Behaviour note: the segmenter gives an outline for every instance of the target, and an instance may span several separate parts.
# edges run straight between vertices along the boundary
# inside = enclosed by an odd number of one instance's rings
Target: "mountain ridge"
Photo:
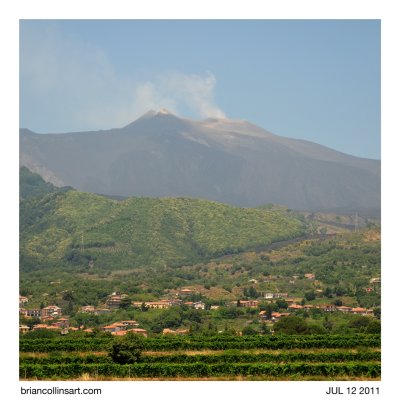
[[[108,195],[162,197],[197,197],[244,207],[254,207],[269,203],[283,204],[294,209],[315,211],[338,210],[345,212],[363,211],[376,215],[380,213],[380,161],[351,156],[308,141],[287,138],[276,135],[247,121],[211,118],[200,121],[181,118],[167,111],[150,111],[124,127],[107,130],[54,134],[37,134],[25,129],[20,129],[20,164],[40,174],[47,180],[59,186],[73,186],[79,190]]]

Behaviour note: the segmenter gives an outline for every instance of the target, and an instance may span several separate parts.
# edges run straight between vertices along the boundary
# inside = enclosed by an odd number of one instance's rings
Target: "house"
[[[121,303],[122,297],[121,295],[111,295],[109,299],[106,301],[106,305],[110,308],[113,309],[118,309]]]
[[[372,287],[369,287],[365,288],[365,291],[368,293],[370,293],[374,291],[374,288]]]
[[[352,307],[344,306],[336,306],[336,310],[338,311],[345,312],[350,312],[352,309]]]
[[[34,318],[40,318],[41,316],[41,310],[39,309],[20,309],[20,313],[25,316],[27,317]]]
[[[166,300],[160,300],[162,301],[150,302],[145,302],[146,307],[150,308],[159,309],[165,309],[170,307],[171,306],[169,302]]]
[[[19,305],[22,306],[28,302],[28,298],[24,296],[19,295]]]
[[[147,331],[145,329],[137,328],[133,328],[135,329],[130,329],[129,332],[133,332],[134,333],[144,335],[142,336],[147,337]]]
[[[357,308],[352,308],[351,313],[361,315],[373,315],[373,310],[371,309],[367,309],[359,307],[355,307]]]
[[[180,306],[183,302],[183,300],[179,299],[170,299],[172,300],[168,300],[169,304],[172,306]]]
[[[188,334],[189,332],[189,330],[177,329],[179,330],[174,330],[166,328],[164,329],[163,330],[163,335],[181,335]]]
[[[192,289],[186,288],[181,288],[183,289],[179,289],[179,291],[178,291],[180,295],[190,295],[195,293],[196,292]]]
[[[296,304],[290,304],[292,305],[288,306],[288,310],[289,309],[293,311],[295,311],[303,309],[303,306]]]
[[[327,305],[322,306],[323,310],[326,312],[332,312],[337,310],[336,306],[331,304]]]
[[[303,309],[308,310],[315,308],[314,305],[310,304],[307,304],[303,306]]]
[[[134,320],[123,320],[125,321],[121,321],[121,324],[127,327],[135,327],[139,326],[139,323]]]
[[[315,279],[315,274],[311,273],[308,273],[304,274],[304,277],[308,279],[313,280]]]
[[[258,307],[259,302],[256,300],[240,300],[239,303],[237,303],[238,306],[243,307],[254,308]]]
[[[115,325],[115,324],[112,324],[104,326],[103,325],[102,329],[104,332],[108,332],[112,333],[112,334],[121,330],[122,330],[121,327]]]
[[[58,329],[57,327],[53,327],[46,324],[37,324],[35,325],[34,325],[32,329],[34,330],[32,331],[36,331],[42,329]]]
[[[370,281],[371,284],[380,284],[381,282],[381,278],[379,277],[374,277],[376,278],[371,278]]]
[[[141,308],[144,303],[144,305],[145,307],[153,309],[165,309],[170,307],[171,306],[171,302],[168,300],[159,300],[161,301],[145,302],[140,302],[136,301],[132,302],[132,305],[136,308]]]
[[[262,311],[260,311],[259,314],[259,318],[264,319],[268,319],[266,313],[266,311],[264,310]]]
[[[124,336],[129,332],[126,330],[122,330],[118,331],[110,332],[113,334],[111,335],[118,336]]]
[[[291,305],[296,303],[302,300],[298,298],[286,298],[284,299],[288,305]]]
[[[116,322],[112,324],[113,326],[119,330],[127,330],[128,328],[128,326],[120,322]]]
[[[51,305],[41,309],[41,317],[52,317],[61,316],[62,314],[62,309],[59,307],[55,305]]]
[[[80,312],[87,313],[95,313],[96,310],[94,306],[90,305],[86,305],[88,306],[84,306],[80,308]]]
[[[140,325],[135,321],[133,320],[124,320],[126,321],[115,322],[109,325],[107,325],[102,328],[104,332],[109,332],[113,334],[124,331],[125,332],[131,331],[134,329],[128,329],[131,327],[136,327]],[[123,334],[119,334],[120,337]]]
[[[19,332],[24,334],[29,331],[30,327],[29,329],[29,326],[25,325],[19,325]]]
[[[54,326],[55,326],[61,329],[65,329],[69,327],[69,320],[66,318],[61,318],[56,322],[51,325]]]
[[[274,321],[276,321],[283,317],[289,316],[291,314],[289,313],[285,313],[273,312],[271,315],[271,319]]]
[[[200,301],[196,302],[193,305],[194,308],[198,310],[201,309],[201,310],[205,310],[205,303],[204,303]]]
[[[107,308],[97,308],[94,313],[96,315],[100,315],[105,314],[111,312],[111,310]]]
[[[44,316],[40,318],[42,322],[49,321],[53,321],[55,318],[52,316]]]
[[[273,298],[288,298],[288,293],[273,293]]]
[[[288,293],[267,292],[264,294],[264,298],[269,299],[286,298],[288,297]]]

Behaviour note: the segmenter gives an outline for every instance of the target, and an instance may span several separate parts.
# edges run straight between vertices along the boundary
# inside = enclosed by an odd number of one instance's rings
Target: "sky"
[[[149,110],[165,108],[182,117],[197,119],[212,117],[247,120],[278,135],[312,141],[346,153],[380,160],[380,20],[94,20],[54,20],[20,20],[20,126],[42,134],[115,128],[125,126]]]
[[[359,156],[380,158],[380,64],[380,20],[370,21],[365,18],[382,18],[382,157],[383,161],[382,202],[382,267],[385,278],[383,301],[387,315],[396,315],[395,295],[400,272],[394,266],[398,258],[398,238],[400,192],[394,184],[399,170],[398,143],[399,121],[398,114],[399,72],[398,42],[399,32],[398,13],[395,2],[378,2],[374,0],[303,0],[267,1],[203,0],[201,4],[178,0],[138,2],[96,0],[95,5],[90,1],[18,0],[3,7],[0,39],[2,46],[1,103],[7,130],[1,135],[3,154],[1,158],[3,186],[8,188],[2,199],[2,209],[6,210],[1,239],[4,244],[3,258],[10,267],[8,278],[2,280],[2,291],[13,298],[18,289],[18,135],[6,134],[18,130],[18,83],[20,90],[19,124],[40,132],[59,132],[125,125],[139,114],[140,98],[150,91],[154,97],[160,96],[161,87],[171,71],[199,81],[209,78],[210,90],[202,97],[230,118],[247,119],[279,135],[307,139]],[[132,22],[57,21],[53,18],[346,18],[346,21],[240,21],[218,23],[194,22]],[[397,352],[392,351],[395,346],[396,319],[385,318],[383,350],[385,364],[384,381],[378,383],[386,400],[398,391]],[[136,392],[149,398],[170,398],[188,388],[194,398],[215,397],[216,387],[206,382],[191,382],[189,388],[182,382],[176,382],[177,386],[156,390],[151,386],[138,387]],[[291,394],[298,397],[303,388],[308,399],[320,399],[327,388],[326,383],[317,381],[303,387],[301,382],[274,386],[269,381],[267,389],[270,395]],[[10,331],[6,353],[9,367],[4,382],[16,389],[18,361],[18,337]],[[179,100],[164,87],[162,97],[169,108],[172,103],[182,116],[201,118],[201,112],[192,110],[189,100]],[[223,387],[219,393],[238,400],[247,397],[250,383]],[[102,384],[104,398],[114,398],[116,393],[125,395],[126,386],[109,382],[97,382]],[[16,327],[17,319],[11,307],[7,309],[7,319]],[[26,21],[20,19],[52,18],[51,21]],[[18,82],[18,47],[20,47],[20,78]],[[95,86],[95,78],[102,80],[102,86]]]

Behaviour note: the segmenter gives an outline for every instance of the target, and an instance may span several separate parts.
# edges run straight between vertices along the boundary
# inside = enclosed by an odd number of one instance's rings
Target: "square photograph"
[[[20,64],[19,197],[19,381],[381,381],[381,25],[380,20],[55,20],[24,20],[19,21]]]

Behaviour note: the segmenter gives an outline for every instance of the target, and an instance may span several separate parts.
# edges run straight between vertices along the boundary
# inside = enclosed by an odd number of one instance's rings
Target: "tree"
[[[258,293],[256,289],[252,286],[249,288],[245,288],[244,291],[244,296],[248,298],[253,298],[253,299],[258,297]]]
[[[311,301],[315,299],[316,297],[316,293],[313,291],[309,291],[305,293],[305,296],[304,296],[307,301]]]
[[[131,299],[128,297],[123,297],[121,300],[120,305],[119,303],[119,308],[122,309],[126,310],[131,307]]]
[[[271,332],[267,325],[264,322],[261,326],[261,333],[264,334],[271,334]]]
[[[274,324],[274,330],[276,333],[289,334],[304,334],[308,333],[308,325],[304,319],[297,316],[288,316],[281,319]]]
[[[374,315],[379,321],[381,317],[381,308],[379,307],[377,307],[373,309]]]
[[[113,362],[120,364],[131,364],[139,361],[142,351],[144,347],[143,338],[135,333],[129,333],[125,336],[116,338],[114,342],[112,343],[110,348],[108,354],[111,358]]]
[[[65,301],[69,302],[73,302],[75,299],[75,297],[72,291],[65,291],[62,296],[62,299]]]
[[[254,328],[250,326],[246,326],[242,331],[242,334],[245,335],[255,335],[259,333],[254,329]]]
[[[272,315],[272,311],[273,313],[276,309],[276,305],[272,304],[268,304],[259,308],[264,311],[265,311],[265,316],[267,319],[271,319]]]
[[[331,331],[333,327],[333,322],[329,319],[327,315],[326,316],[325,314],[324,319],[323,325],[324,327],[327,331]]]
[[[372,333],[377,334],[381,333],[381,324],[379,320],[377,320],[371,319],[371,320],[367,326],[366,329],[366,333]]]
[[[279,309],[287,309],[288,307],[288,303],[283,299],[278,299],[276,302],[277,305]]]

